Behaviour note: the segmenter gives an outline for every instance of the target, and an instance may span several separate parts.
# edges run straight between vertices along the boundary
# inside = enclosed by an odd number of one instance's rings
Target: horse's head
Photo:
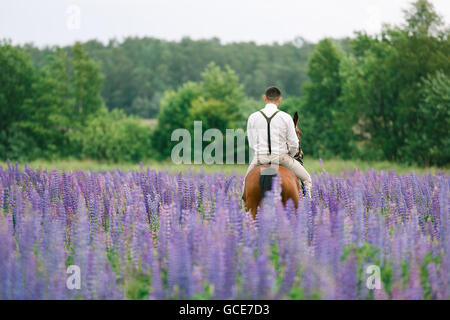
[[[299,119],[298,112],[295,112],[294,117],[293,115],[293,120],[296,131],[299,141],[299,146],[301,146],[301,135],[303,134],[302,132],[298,127],[298,123]]]
[[[299,119],[298,112],[295,112],[294,117],[293,115],[293,120],[295,128],[299,142],[299,153],[294,156],[294,158],[303,164],[303,152],[301,148],[301,135],[303,134],[301,130],[298,127],[298,123]]]

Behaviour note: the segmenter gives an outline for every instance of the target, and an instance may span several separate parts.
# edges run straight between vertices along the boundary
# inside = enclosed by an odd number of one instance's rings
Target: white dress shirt
[[[288,154],[293,157],[298,151],[299,143],[292,117],[288,114],[280,110],[272,119],[270,124],[271,144],[271,151],[273,155]],[[254,151],[256,155],[267,155],[269,151],[268,145],[267,122],[263,115],[258,110],[249,116],[247,126],[247,132],[249,145]],[[278,109],[275,104],[268,104],[261,110],[267,117],[271,117]]]

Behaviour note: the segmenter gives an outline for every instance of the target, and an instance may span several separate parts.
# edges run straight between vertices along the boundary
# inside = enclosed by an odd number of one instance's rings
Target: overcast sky
[[[100,0],[0,0],[0,39],[9,38],[16,44],[32,42],[40,46],[47,45],[67,45],[79,40],[97,39],[104,42],[114,37],[120,40],[127,36],[148,36],[171,40],[178,40],[185,36],[195,39],[218,37],[225,43],[236,41],[253,41],[260,43],[285,42],[301,36],[310,41],[316,41],[324,37],[340,37],[351,36],[355,30],[365,30],[371,33],[379,32],[382,23],[398,24],[404,21],[402,9],[408,8],[412,0],[226,0]],[[448,26],[450,18],[450,0],[433,0],[432,2]]]

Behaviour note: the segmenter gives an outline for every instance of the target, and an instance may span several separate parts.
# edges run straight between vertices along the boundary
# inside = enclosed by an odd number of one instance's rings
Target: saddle
[[[272,183],[273,179],[277,174],[277,169],[273,167],[267,167],[260,170],[259,184],[263,195],[268,191],[272,189]],[[306,196],[306,190],[302,181],[300,181],[301,186],[302,190],[303,196]]]
[[[259,182],[260,187],[263,195],[272,188],[272,182],[273,178],[277,175],[277,169],[273,167],[269,167],[261,169],[260,173]]]

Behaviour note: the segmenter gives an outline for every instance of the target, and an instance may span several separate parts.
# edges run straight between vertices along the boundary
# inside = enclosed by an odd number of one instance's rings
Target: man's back
[[[286,113],[278,110],[278,106],[281,102],[282,98],[280,89],[274,86],[267,88],[263,100],[267,103],[263,109],[250,115],[247,125],[247,133],[250,148],[254,150],[255,154],[247,170],[246,176],[253,169],[262,164],[272,164],[284,166],[290,170],[303,182],[307,194],[311,197],[310,191],[312,186],[311,177],[301,164],[292,157],[299,151],[299,143],[293,119]],[[268,125],[266,118],[271,118],[270,123],[270,130],[271,152],[269,152]],[[243,179],[245,184],[246,178]]]
[[[269,147],[267,129],[267,120],[260,111],[262,111],[269,118],[275,114],[273,113],[278,112],[271,120],[270,125],[271,154],[275,155],[286,154],[295,155],[298,150],[298,143],[299,143],[292,118],[285,112],[278,110],[277,105],[269,103],[262,109],[250,115],[247,126],[247,131],[250,148],[254,150],[256,155],[267,155],[269,152]]]

